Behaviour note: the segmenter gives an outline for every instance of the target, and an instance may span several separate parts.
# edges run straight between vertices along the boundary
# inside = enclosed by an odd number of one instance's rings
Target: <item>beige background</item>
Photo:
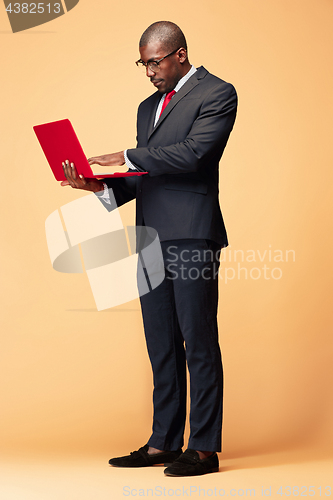
[[[221,164],[220,183],[221,203],[230,241],[229,250],[257,251],[255,262],[242,262],[227,252],[222,267],[237,269],[238,262],[250,272],[253,267],[281,268],[282,279],[249,277],[220,282],[219,324],[225,371],[224,459],[297,450],[327,457],[333,444],[331,288],[331,256],[333,71],[331,66],[333,3],[328,0],[243,0],[169,1],[166,7],[156,1],[124,2],[82,0],[71,12],[45,25],[13,35],[4,8],[0,8],[1,117],[0,125],[2,172],[1,214],[1,414],[0,441],[4,460],[10,456],[96,454],[106,459],[119,452],[125,453],[142,445],[150,435],[152,378],[146,350],[138,300],[98,314],[86,276],[55,273],[49,262],[43,222],[52,211],[84,194],[61,186],[54,181],[31,126],[64,118],[70,118],[88,157],[135,146],[135,124],[137,104],[155,90],[133,62],[138,58],[138,40],[143,30],[155,20],[168,19],[180,24],[188,39],[190,62],[197,66],[204,65],[209,71],[234,84],[239,94],[239,115]],[[285,257],[288,249],[296,255],[287,262],[270,262],[268,249]],[[125,225],[134,222],[134,203],[121,210]]]

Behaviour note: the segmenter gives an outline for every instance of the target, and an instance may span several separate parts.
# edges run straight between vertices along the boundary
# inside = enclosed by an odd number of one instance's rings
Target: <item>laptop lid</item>
[[[63,170],[62,164],[66,159],[74,163],[79,175],[89,178],[122,177],[145,174],[147,172],[117,172],[106,174],[94,174],[71,123],[69,119],[66,119],[39,125],[32,127],[35,133],[50,166],[57,181],[62,181],[66,180]]]

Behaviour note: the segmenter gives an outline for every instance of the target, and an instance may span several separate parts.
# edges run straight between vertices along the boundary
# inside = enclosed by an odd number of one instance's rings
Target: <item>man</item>
[[[180,28],[174,23],[164,21],[151,24],[143,34],[139,44],[140,58],[136,65],[143,66],[157,91],[139,105],[137,121],[137,148],[88,159],[90,163],[108,166],[128,165],[131,170],[147,171],[148,175],[133,177],[98,180],[79,177],[73,164],[63,163],[67,181],[62,184],[95,192],[108,208],[108,188],[112,188],[118,206],[136,198],[136,224],[149,226],[157,231],[161,242],[166,276],[161,285],[140,298],[147,346],[154,377],[154,404],[153,433],[145,446],[127,456],[110,459],[112,466],[135,467],[172,463],[165,470],[165,475],[178,476],[200,475],[218,470],[219,463],[217,455],[221,448],[222,404],[223,380],[221,356],[218,341],[217,318],[219,250],[228,243],[218,199],[218,166],[236,117],[237,97],[234,87],[209,73],[204,67],[194,68],[188,60],[186,40]],[[191,403],[190,420],[191,431],[187,450],[182,451],[186,411],[186,362],[189,370]]]

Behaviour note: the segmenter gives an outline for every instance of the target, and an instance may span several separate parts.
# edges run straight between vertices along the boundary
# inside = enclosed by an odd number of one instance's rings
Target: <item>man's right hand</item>
[[[62,163],[63,168],[65,176],[67,180],[61,182],[61,186],[65,186],[69,185],[73,188],[77,189],[81,189],[94,192],[99,192],[104,191],[104,187],[103,182],[95,178],[86,178],[82,175],[78,175],[75,165],[67,160]]]

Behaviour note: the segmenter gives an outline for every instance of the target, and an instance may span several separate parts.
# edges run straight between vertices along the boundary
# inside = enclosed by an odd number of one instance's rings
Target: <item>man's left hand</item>
[[[101,166],[117,166],[124,165],[125,161],[124,155],[124,151],[121,151],[116,153],[89,158],[88,161],[90,165],[97,164]]]

